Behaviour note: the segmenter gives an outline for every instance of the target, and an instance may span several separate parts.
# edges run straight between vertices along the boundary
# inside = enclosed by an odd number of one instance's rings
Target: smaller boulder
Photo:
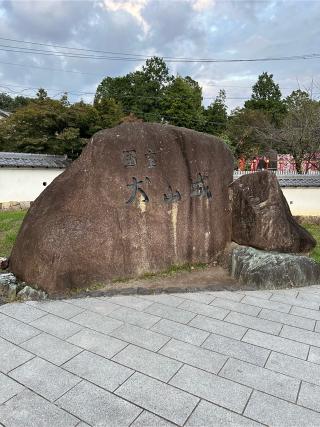
[[[42,300],[47,298],[47,294],[43,291],[35,289],[27,285],[22,290],[18,292],[17,296],[22,300]]]
[[[5,300],[11,300],[15,299],[17,290],[17,284],[16,278],[13,274],[9,273],[4,273],[0,274],[0,298],[2,298]]]
[[[12,284],[16,284],[17,280],[13,273],[1,273],[0,276],[0,285]]]
[[[231,276],[239,281],[240,285],[249,287],[271,289],[291,287],[299,287],[316,285],[320,285],[320,265],[313,260],[305,256],[294,255],[285,253],[267,252],[248,247],[240,246],[232,250],[232,255]]]
[[[263,171],[242,176],[232,183],[232,240],[240,245],[244,245],[266,250],[271,251],[298,253],[307,253],[315,247],[316,242],[309,232],[299,225],[292,215],[290,209],[281,189],[275,174],[267,171]]]

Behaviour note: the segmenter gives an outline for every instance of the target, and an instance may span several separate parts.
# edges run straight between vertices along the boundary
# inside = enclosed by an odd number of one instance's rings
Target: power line
[[[19,64],[15,63],[7,62],[0,61],[0,64],[10,65],[17,66],[25,68],[42,69],[42,70],[53,71],[62,72],[79,74],[86,75],[90,75],[98,77],[98,75],[101,79],[102,76],[93,73],[89,73],[77,71],[72,70],[58,69],[46,67],[34,66],[35,65]]]
[[[49,56],[68,57],[66,58],[81,59],[108,60],[115,61],[141,61],[151,58],[147,55],[109,52],[109,55],[121,55],[119,56],[87,55],[78,53],[70,52],[70,50],[80,50],[86,52],[91,52],[94,50],[66,47],[60,46],[60,49],[69,49],[69,52],[65,52],[57,51],[55,52],[48,50],[6,45],[0,45],[1,46],[0,50],[9,52],[41,55]],[[177,62],[196,63],[200,62],[205,63],[230,63],[253,62],[282,61],[307,60],[320,59],[320,53],[310,53],[312,54],[307,54],[287,56],[278,56],[259,58],[224,59],[210,58],[191,58],[169,57],[164,56],[163,58],[168,62]],[[54,47],[59,45],[49,45],[42,43],[38,43],[32,42],[32,44],[43,45],[49,47]],[[28,43],[23,41],[15,41],[21,43]]]

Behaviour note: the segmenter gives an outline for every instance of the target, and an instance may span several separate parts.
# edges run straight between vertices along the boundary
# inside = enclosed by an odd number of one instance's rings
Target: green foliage
[[[205,128],[205,132],[215,135],[222,135],[225,131],[227,126],[228,118],[226,100],[226,94],[224,90],[220,90],[218,95],[215,100],[208,107],[205,111],[205,117],[206,121]]]
[[[312,251],[310,255],[314,260],[320,263],[320,224],[308,223],[302,223],[302,226],[308,230],[316,240],[317,241],[317,245],[316,246]]]
[[[70,105],[66,92],[59,100],[51,99],[44,88],[39,89],[35,98],[13,97],[5,93],[0,94],[0,108],[13,112],[9,118],[0,121],[0,150],[45,153],[66,154],[72,158],[77,157],[90,137],[99,130],[115,126],[124,121],[146,121],[172,124],[220,136],[228,144],[235,156],[243,155],[249,158],[263,153],[274,147],[283,153],[290,153],[295,157],[299,170],[302,160],[315,158],[315,151],[320,151],[319,142],[319,114],[320,104],[310,99],[308,93],[300,90],[294,91],[284,101],[278,84],[274,82],[272,74],[262,73],[253,87],[251,99],[245,102],[244,108],[236,108],[228,118],[225,90],[221,90],[213,102],[206,109],[202,104],[202,89],[197,81],[188,76],[184,77],[171,75],[168,66],[162,58],[152,56],[141,69],[118,77],[105,77],[97,87],[93,105],[81,101]]]
[[[20,227],[23,219],[27,211],[0,211],[0,256],[8,257],[10,254],[18,233]]]
[[[292,92],[285,100],[288,112],[290,112],[298,109],[303,108],[304,104],[307,102],[311,101],[308,93],[299,89],[297,90]]]
[[[172,80],[172,76],[170,76],[168,68],[162,58],[154,57],[147,60],[141,71],[136,71],[128,74],[122,77],[106,77],[98,86],[95,97],[94,104],[97,109],[106,102],[113,100],[117,105],[118,110],[123,111],[125,115],[132,113],[136,116],[142,118],[147,121],[160,121],[160,105],[161,99],[165,86]]]
[[[10,112],[13,112],[19,108],[28,104],[31,100],[31,98],[20,96],[18,96],[14,98],[9,95],[5,93],[0,93],[0,109]]]
[[[71,105],[65,93],[60,100],[51,100],[43,89],[39,89],[37,97],[18,109],[8,118],[0,121],[0,150],[9,151],[40,153],[66,154],[73,159],[78,157],[89,138],[96,132],[104,128],[112,127],[120,123],[123,113],[121,107],[113,100],[103,101],[97,108],[82,101]]]
[[[302,171],[302,162],[305,160],[315,162],[320,170],[319,160],[316,154],[320,152],[320,105],[318,102],[311,100],[309,96],[305,92],[295,91],[287,98],[288,108],[288,112],[283,121],[282,127],[277,133],[277,146],[280,151],[291,153],[295,160],[298,173]]]
[[[256,110],[243,108],[234,110],[229,118],[228,127],[226,131],[227,136],[233,149],[234,154],[238,157],[243,154],[247,158],[255,156],[263,152],[268,147],[268,143],[264,133],[272,127],[268,114],[261,110]]]
[[[259,76],[257,81],[252,88],[252,92],[251,99],[245,102],[245,108],[255,110],[261,110],[268,114],[272,122],[276,125],[280,125],[283,118],[286,112],[286,103],[282,99],[282,95],[278,84],[275,83],[273,79],[273,74],[268,74],[266,71]]]
[[[161,104],[161,111],[163,119],[167,122],[173,125],[184,127],[201,131],[204,129],[205,124],[205,120],[201,103],[202,101],[202,92],[201,88],[196,81],[193,80],[189,77],[183,78],[178,76],[166,87]]]

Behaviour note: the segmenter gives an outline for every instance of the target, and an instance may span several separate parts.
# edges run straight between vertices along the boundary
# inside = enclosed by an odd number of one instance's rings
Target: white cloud
[[[146,35],[150,28],[148,24],[142,15],[142,11],[146,6],[149,0],[103,0],[102,4],[103,4],[106,9],[115,12],[122,10],[128,13],[135,18],[142,28]]]
[[[215,0],[194,0],[192,3],[192,7],[195,11],[200,12],[202,12],[207,9],[212,8],[215,4]]]

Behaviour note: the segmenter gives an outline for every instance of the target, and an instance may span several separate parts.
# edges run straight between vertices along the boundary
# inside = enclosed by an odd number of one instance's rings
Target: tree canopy
[[[66,92],[59,100],[50,98],[45,89],[40,88],[34,98],[19,96],[13,97],[5,93],[0,93],[0,109],[6,110],[12,113],[7,119],[0,121],[0,150],[45,153],[67,154],[70,158],[77,158],[90,137],[99,130],[115,126],[121,122],[138,120],[172,124],[219,136],[227,143],[236,156],[252,157],[262,154],[270,149],[276,149],[282,153],[289,153],[293,155],[300,171],[302,162],[308,157],[315,158],[320,149],[319,111],[320,103],[311,99],[308,93],[299,89],[294,91],[284,99],[279,86],[274,80],[273,74],[263,71],[252,88],[252,94],[242,108],[237,108],[228,114],[226,90],[222,89],[208,106],[203,105],[202,89],[199,83],[189,76],[172,75],[165,61],[157,56],[147,60],[144,66],[140,69],[122,76],[111,77],[107,75],[97,87],[93,104],[82,102],[70,103]]]

